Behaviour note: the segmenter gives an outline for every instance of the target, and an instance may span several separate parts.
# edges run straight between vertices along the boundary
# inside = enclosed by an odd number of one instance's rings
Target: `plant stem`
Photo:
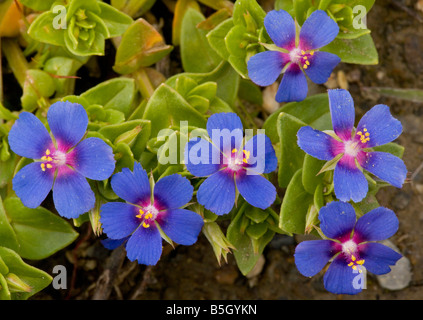
[[[2,51],[8,63],[8,64],[20,85],[23,88],[26,77],[26,72],[28,69],[28,63],[24,55],[17,42],[13,40],[4,38],[1,39],[2,45]]]

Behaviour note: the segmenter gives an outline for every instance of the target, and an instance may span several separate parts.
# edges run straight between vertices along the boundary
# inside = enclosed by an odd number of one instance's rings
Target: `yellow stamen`
[[[304,55],[305,55],[305,51],[303,50],[301,50],[301,54]]]
[[[306,64],[309,65],[310,65],[310,63],[307,59]]]
[[[153,217],[153,216],[149,211],[148,213],[145,217],[145,219],[149,219]]]
[[[45,169],[45,164],[43,163],[41,163],[41,168],[43,172],[47,169]]]
[[[245,155],[245,158],[248,160],[250,156],[250,151],[244,150],[243,151]]]
[[[238,151],[235,147],[232,151],[232,153],[236,153]]]
[[[307,69],[308,67],[305,63],[303,66],[304,69]]]
[[[47,148],[46,153],[47,156],[50,155],[50,150],[48,149]]]
[[[48,169],[50,169],[54,166],[50,165],[52,164],[48,164],[46,165]]]
[[[139,209],[139,214],[135,216],[138,218],[142,218],[142,217],[144,213],[145,212],[141,209]]]
[[[143,224],[144,229],[145,228],[149,228],[150,225],[145,223],[144,221]]]
[[[310,54],[312,57],[314,55],[314,51],[310,51],[309,55]]]
[[[41,160],[46,161],[47,161],[47,157],[45,156],[44,155],[41,159]]]

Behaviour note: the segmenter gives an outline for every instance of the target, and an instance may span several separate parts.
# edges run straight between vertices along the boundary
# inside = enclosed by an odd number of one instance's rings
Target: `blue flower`
[[[348,91],[340,89],[328,90],[329,104],[334,132],[330,135],[307,126],[300,129],[297,134],[299,147],[308,154],[318,159],[327,161],[339,159],[334,170],[334,184],[335,194],[338,200],[359,202],[365,197],[368,191],[368,183],[362,170],[366,170],[382,180],[396,187],[401,188],[406,177],[407,171],[405,164],[401,159],[389,153],[373,151],[372,147],[381,146],[394,140],[402,133],[402,124],[392,116],[387,105],[376,105],[367,112],[358,123],[357,129],[354,128],[355,114],[353,99]]]
[[[185,150],[185,163],[189,172],[195,176],[202,177],[209,176],[200,186],[197,193],[197,201],[207,209],[219,215],[228,213],[234,206],[237,190],[246,201],[257,208],[266,209],[273,203],[276,197],[276,188],[261,174],[273,172],[277,166],[277,159],[271,141],[265,134],[259,133],[244,143],[243,128],[240,118],[234,113],[219,113],[211,116],[207,123],[207,131],[211,141],[199,137],[191,140],[187,143]]]
[[[307,277],[311,277],[319,273],[328,262],[332,260],[324,276],[324,285],[327,290],[336,294],[356,294],[361,291],[364,283],[355,279],[365,270],[377,275],[385,274],[390,272],[390,266],[394,264],[403,256],[386,246],[376,242],[386,239],[394,235],[398,228],[399,222],[394,212],[384,207],[380,207],[370,211],[356,221],[356,214],[351,204],[342,202],[331,202],[321,209],[319,213],[320,227],[323,234],[330,239],[303,241],[297,246],[294,254],[296,266],[301,274]]]
[[[24,167],[13,177],[13,189],[24,205],[31,208],[35,208],[39,206],[49,193],[52,188],[55,207],[60,215],[67,218],[75,218],[93,208],[95,203],[95,196],[86,178],[94,180],[105,180],[111,176],[115,167],[115,162],[112,148],[99,138],[91,138],[83,139],[88,125],[88,116],[82,105],[67,102],[55,102],[49,109],[47,113],[47,119],[51,132],[52,138],[43,123],[34,115],[27,112],[22,112],[10,131],[8,139],[11,148],[17,155],[36,160]]]
[[[204,223],[202,217],[195,212],[181,208],[191,200],[193,193],[193,188],[188,179],[176,174],[164,177],[157,181],[152,189],[146,172],[139,163],[135,163],[133,172],[126,168],[112,177],[111,184],[115,193],[127,202],[110,202],[101,206],[100,219],[104,231],[109,238],[103,244],[108,248],[114,248],[126,242],[127,257],[132,261],[137,260],[139,264],[155,265],[160,258],[162,251],[162,232],[169,238],[179,244],[188,245],[195,243]]]
[[[307,82],[304,72],[315,84],[322,84],[327,81],[332,71],[341,60],[337,55],[317,50],[333,41],[340,31],[337,23],[321,10],[314,11],[304,23],[301,28],[297,43],[296,38],[296,23],[287,11],[281,10],[277,11],[273,10],[268,13],[264,20],[264,25],[268,34],[274,43],[279,48],[259,53],[250,58],[247,65],[250,79],[259,86],[268,86],[275,82],[283,70],[285,72],[276,95],[276,102],[301,101],[306,98],[308,89]]]

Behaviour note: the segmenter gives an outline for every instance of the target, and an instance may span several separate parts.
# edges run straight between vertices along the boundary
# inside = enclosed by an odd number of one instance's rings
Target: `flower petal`
[[[56,209],[61,216],[68,218],[76,218],[93,208],[95,203],[95,195],[85,177],[73,170],[65,167],[58,168],[58,173],[53,186],[53,199]]]
[[[346,155],[345,154],[337,164],[334,171],[334,188],[336,197],[340,200],[346,202],[351,200],[355,202],[359,202],[364,199],[367,194],[368,190],[368,183],[362,171],[356,167],[354,158]]]
[[[237,114],[233,113],[218,113],[211,115],[207,122],[207,131],[211,139],[213,144],[226,155],[230,154],[234,148],[239,149],[242,144],[243,136],[243,126],[241,120]],[[220,159],[213,158],[213,163],[215,163]]]
[[[322,84],[326,82],[329,78],[334,68],[338,65],[341,60],[337,55],[327,52],[319,51],[314,53],[314,55],[309,58],[310,65],[304,70],[307,75],[314,83],[318,84]]]
[[[299,272],[303,275],[307,277],[311,277],[315,275],[320,272],[323,268],[334,255],[335,253],[333,250],[332,241],[328,240],[313,240],[311,241],[303,241],[296,246],[294,257],[296,266]]]
[[[28,112],[22,112],[19,117],[15,122],[10,131],[8,136],[8,140],[11,150],[15,153],[23,157],[34,159],[39,159],[45,155],[45,151],[52,146],[52,140],[47,130],[41,121],[34,115]]]
[[[129,239],[126,245],[127,254],[128,260],[133,261],[138,260],[138,264],[151,265],[155,265],[160,258],[162,251],[162,239],[159,230],[153,224],[148,228],[140,227],[135,231]]]
[[[127,241],[130,238],[128,237],[121,239],[116,239],[118,240],[107,238],[105,239],[100,241],[106,249],[113,250],[117,248]]]
[[[134,165],[134,170],[132,171],[128,168],[123,168],[121,172],[114,174],[111,180],[111,185],[114,192],[122,199],[134,204],[138,204],[142,201],[150,200],[151,194],[149,179],[146,172],[139,163],[135,162]]]
[[[329,104],[333,128],[338,137],[345,141],[349,141],[351,138],[352,131],[354,127],[355,115],[354,102],[352,98],[350,93],[346,90],[342,89],[336,89],[332,90],[328,90]]]
[[[218,163],[213,163],[213,152],[215,152],[217,157],[221,157],[221,152],[209,142],[204,139],[198,137],[193,139],[192,139],[186,144],[184,157],[186,166],[189,172],[193,175],[199,177],[204,177],[219,171],[220,165],[224,161],[215,161]]]
[[[103,229],[109,238],[114,239],[120,239],[124,238],[128,236],[135,231],[140,224],[140,220],[135,216],[139,213],[137,207],[133,205],[127,203],[119,202],[108,202],[110,203],[103,204],[100,209],[101,216],[100,219]]]
[[[179,208],[183,206],[189,202],[192,198],[194,188],[191,184],[188,179],[178,174],[171,174],[173,175],[166,176],[157,181],[154,187],[154,199],[159,201],[160,204],[164,206],[168,209],[174,209]]]
[[[352,205],[346,202],[334,201],[329,203],[325,206],[320,209],[319,214],[320,226],[323,234],[332,239],[343,239],[349,238],[352,231],[356,222],[356,214],[354,209]]]
[[[360,256],[365,261],[363,265],[368,271],[374,274],[379,275],[385,274],[390,272],[391,270],[390,266],[396,265],[396,263],[402,256],[401,254],[386,246],[382,244],[378,243],[367,243],[360,246],[361,251]]]
[[[406,178],[407,173],[407,169],[403,161],[399,158],[389,153],[381,152],[368,152],[366,159],[361,165],[363,168],[382,180],[389,183],[397,188],[401,188]]]
[[[75,148],[72,152],[71,152],[74,158],[72,164],[75,169],[84,176],[90,179],[97,180],[104,180],[109,178],[112,174],[115,168],[115,161],[112,148],[99,138],[92,137],[82,140]]]
[[[288,67],[284,74],[280,85],[276,94],[276,98],[275,98],[277,102],[282,102],[301,101],[305,99],[307,95],[308,89],[307,80],[304,74],[298,65],[292,62]]]
[[[197,240],[199,234],[204,224],[203,218],[198,214],[192,211],[183,209],[175,209],[164,212],[157,221],[164,232],[169,238],[179,244],[184,245],[190,245],[194,244]]]
[[[256,84],[260,86],[268,86],[274,83],[278,78],[281,72],[284,67],[290,60],[289,56],[288,54],[276,51],[266,51],[257,54],[251,57],[248,61],[247,65],[249,78]]]
[[[213,212],[218,215],[229,213],[234,205],[235,199],[235,186],[234,177],[233,173],[228,172],[224,169],[213,174],[204,181],[200,186],[197,192],[197,201],[207,209]]]
[[[275,201],[276,197],[276,189],[274,185],[262,176],[248,170],[242,174],[238,174],[236,177],[236,186],[243,197],[247,202],[253,206],[258,208],[265,209],[269,207]]]
[[[247,141],[245,145],[244,150],[250,155],[247,161],[249,170],[253,170],[257,173],[260,174],[273,172],[277,167],[277,159],[276,154],[271,141],[269,137],[264,134],[257,134]]]
[[[54,174],[51,170],[42,171],[39,162],[33,162],[22,168],[15,176],[12,181],[13,185],[13,189],[24,205],[30,208],[35,208],[39,206],[49,193],[53,186]]]
[[[365,281],[364,274],[357,271],[359,270],[354,270],[346,264],[345,260],[342,255],[338,255],[331,264],[328,269],[324,276],[324,285],[327,290],[335,294],[347,294],[352,295],[357,294],[362,291],[364,285],[363,281]]]
[[[316,130],[309,126],[304,127],[300,128],[297,134],[297,143],[300,148],[305,152],[310,155],[320,160],[324,160],[328,161],[333,159],[336,155],[341,143],[337,141],[326,133]]]
[[[300,41],[299,46],[304,50],[312,50],[320,48],[327,45],[335,39],[339,32],[339,28],[336,22],[331,18],[322,10],[315,10],[304,23],[301,28],[299,37]]]
[[[379,207],[370,211],[359,218],[356,224],[354,234],[354,238],[358,243],[366,241],[379,241],[387,239],[393,235],[397,232],[399,226],[399,222],[397,217],[393,211],[389,209],[383,207]]]
[[[366,129],[369,136],[370,140],[364,144],[363,144],[362,148],[368,148],[385,144],[394,141],[402,132],[402,125],[400,121],[394,118],[391,114],[388,106],[384,105],[376,105],[367,112],[361,119],[357,127],[357,132],[362,132]]]
[[[264,20],[264,24],[267,32],[272,41],[279,47],[284,48],[290,50],[295,46],[296,30],[295,24],[294,20],[288,12],[283,10],[271,10],[266,16]]]
[[[47,120],[51,130],[57,142],[59,150],[66,151],[77,144],[83,137],[87,129],[88,121],[88,117],[87,113],[82,105],[76,103],[64,102],[60,101],[51,105],[47,113]]]

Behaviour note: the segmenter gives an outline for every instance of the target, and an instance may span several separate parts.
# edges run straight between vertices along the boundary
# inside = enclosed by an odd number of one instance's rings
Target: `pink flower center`
[[[138,218],[142,220],[142,226],[145,228],[149,228],[151,225],[156,219],[159,213],[159,211],[154,205],[150,203],[150,204],[139,209],[138,213],[135,218]]]
[[[348,262],[349,260],[348,266],[352,268],[353,270],[357,270],[361,273],[362,271],[361,266],[364,264],[365,260],[363,259],[359,259],[358,256],[358,247],[357,243],[353,240],[352,239],[342,243],[342,251]]]
[[[232,154],[228,157],[227,161],[227,168],[234,172],[237,172],[245,167],[243,166],[248,163],[248,159],[250,158],[250,151],[245,150],[244,149],[242,153],[240,152],[235,148],[232,150]]]
[[[58,150],[53,150],[52,152],[49,148],[45,151],[45,155],[41,158],[42,161],[40,165],[43,172],[47,169],[54,169],[58,167],[60,167],[66,164],[67,162],[67,157],[66,153]]]
[[[307,69],[310,65],[310,57],[314,55],[314,51],[305,51],[300,48],[301,47],[295,47],[289,54],[291,62],[301,65],[303,69]]]

